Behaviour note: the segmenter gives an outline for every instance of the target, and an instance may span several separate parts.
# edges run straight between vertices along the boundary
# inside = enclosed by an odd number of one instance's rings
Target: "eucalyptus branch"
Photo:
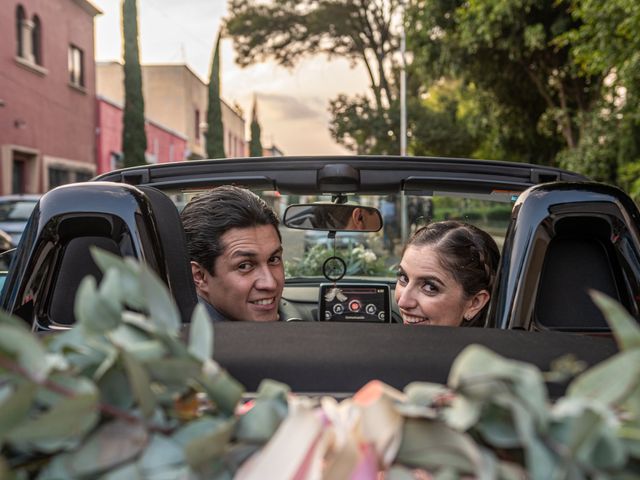
[[[0,367],[11,372],[21,376],[29,381],[38,385],[50,391],[58,394],[66,398],[72,398],[76,397],[77,393],[70,389],[53,381],[48,378],[42,379],[38,379],[30,372],[16,362],[9,360],[4,356],[0,356]],[[153,432],[167,434],[171,433],[172,429],[149,424],[145,422],[138,417],[126,411],[108,404],[98,403],[97,410],[111,417],[124,420],[129,423],[133,424],[137,423],[144,424],[146,428]]]

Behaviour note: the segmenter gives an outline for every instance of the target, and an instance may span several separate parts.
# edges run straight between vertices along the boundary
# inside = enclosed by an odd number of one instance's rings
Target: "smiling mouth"
[[[408,324],[429,324],[431,323],[428,317],[416,316],[412,315],[402,312],[402,316],[405,323]]]
[[[258,300],[248,302],[255,305],[264,306],[273,305],[275,302],[275,297],[271,297],[271,298],[260,299]]]

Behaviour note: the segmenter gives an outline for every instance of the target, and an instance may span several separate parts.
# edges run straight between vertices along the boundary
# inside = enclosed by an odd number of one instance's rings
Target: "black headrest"
[[[191,271],[190,263],[186,248],[186,237],[178,211],[171,199],[158,189],[147,186],[140,186],[139,189],[144,192],[149,200],[154,215],[167,270],[170,290],[178,306],[183,322],[189,322],[193,311],[197,303],[197,297]]]
[[[602,314],[588,295],[588,289],[598,290],[621,302],[620,294],[616,284],[615,260],[607,241],[599,238],[570,238],[556,237],[551,240],[546,253],[539,284],[535,310],[535,320],[539,326],[550,329],[583,331],[596,330],[605,330],[609,327]]]
[[[102,273],[94,261],[90,253],[90,247],[95,246],[115,254],[120,254],[120,250],[117,244],[113,239],[102,236],[83,236],[70,239],[63,251],[57,277],[53,284],[49,309],[49,321],[61,325],[71,325],[75,323],[74,306],[74,301],[79,284],[85,276],[92,275],[99,284],[102,277]]]

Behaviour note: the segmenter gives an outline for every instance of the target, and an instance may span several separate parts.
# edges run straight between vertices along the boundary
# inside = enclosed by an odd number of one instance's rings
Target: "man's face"
[[[212,275],[192,262],[192,268],[198,294],[206,299],[221,313],[230,320],[262,321],[278,321],[278,308],[284,284],[284,271],[282,257],[282,247],[275,227],[270,224],[256,227],[230,229],[221,236],[223,252],[215,261]]]

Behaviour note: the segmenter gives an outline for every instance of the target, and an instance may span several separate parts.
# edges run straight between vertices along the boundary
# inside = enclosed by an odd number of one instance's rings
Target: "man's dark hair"
[[[278,216],[265,201],[249,190],[234,186],[226,185],[215,188],[197,196],[186,205],[181,213],[181,217],[186,237],[190,260],[198,263],[210,273],[214,274],[213,268],[216,260],[223,252],[224,247],[220,240],[223,234],[234,228],[247,228],[268,225],[273,225],[281,242]]]

